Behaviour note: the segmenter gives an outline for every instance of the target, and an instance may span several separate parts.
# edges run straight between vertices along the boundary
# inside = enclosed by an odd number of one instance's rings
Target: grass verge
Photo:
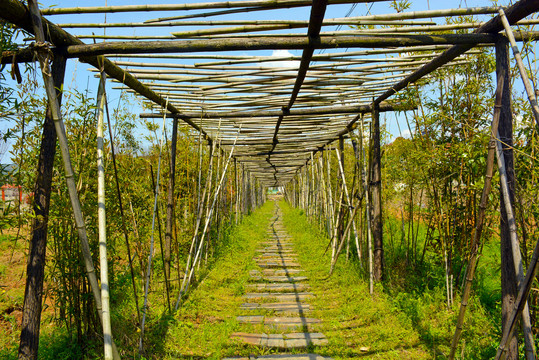
[[[315,308],[313,315],[324,321],[318,330],[326,334],[330,342],[329,346],[317,349],[318,354],[330,356],[336,359],[360,358],[369,359],[444,359],[448,354],[459,304],[455,298],[455,306],[448,311],[445,304],[443,287],[424,287],[419,290],[393,291],[390,283],[377,285],[373,296],[369,295],[368,284],[360,275],[364,272],[356,261],[345,262],[344,256],[339,259],[334,274],[328,278],[330,259],[330,252],[323,254],[329,241],[304,214],[302,210],[292,208],[283,201],[280,205],[284,214],[284,223],[295,242],[300,262],[305,271],[316,297],[311,301]],[[468,312],[458,358],[473,359],[488,359],[495,344],[495,329],[486,311],[479,304],[478,299],[473,299]],[[393,279],[400,274],[390,274],[394,282],[421,281],[422,273],[407,275],[415,278]],[[392,272],[391,268],[386,268],[386,272]]]
[[[245,286],[249,279],[249,270],[255,269],[256,265],[253,259],[258,243],[266,238],[270,219],[273,214],[274,206],[273,201],[267,203],[243,219],[242,223],[231,232],[225,246],[221,247],[216,255],[217,260],[212,266],[210,270],[182,305],[176,316],[172,319],[164,341],[162,354],[157,354],[154,358],[177,359],[197,359],[201,358],[218,359],[229,356],[251,354],[253,349],[246,346],[229,340],[231,332],[244,330],[236,320],[245,290]]]

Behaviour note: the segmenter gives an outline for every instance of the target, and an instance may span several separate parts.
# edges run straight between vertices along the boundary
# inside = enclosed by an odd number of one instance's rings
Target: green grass
[[[369,295],[364,271],[353,256],[348,263],[341,257],[332,276],[328,278],[330,254],[323,254],[329,240],[307,218],[301,211],[281,202],[284,224],[293,239],[299,259],[315,297],[309,300],[314,309],[310,316],[324,321],[308,330],[323,332],[328,337],[329,346],[313,347],[306,350],[338,359],[443,359],[448,352],[460,300],[455,298],[455,305],[449,312],[446,308],[442,266],[439,258],[428,252],[423,265],[413,268],[405,261],[405,250],[400,241],[400,223],[386,222],[386,282],[377,286],[374,296]],[[208,268],[201,273],[177,314],[171,315],[166,311],[164,283],[157,281],[152,283],[146,328],[145,345],[147,357],[153,359],[219,359],[230,356],[264,355],[268,350],[230,340],[230,334],[237,331],[255,333],[280,331],[266,329],[261,325],[241,325],[236,320],[249,277],[249,270],[258,268],[253,260],[258,243],[266,239],[270,219],[274,214],[274,202],[269,202],[246,217],[240,225],[225,229],[221,244],[215,250],[215,257],[210,260]],[[463,353],[465,359],[477,359],[490,358],[497,344],[499,315],[495,315],[499,302],[499,263],[496,244],[486,244],[479,266],[476,296],[472,298],[464,327],[463,339],[459,354]],[[136,313],[127,265],[117,264],[112,297],[114,334],[124,359],[135,359],[138,352],[138,335]],[[40,352],[40,359],[68,359],[73,358],[96,359],[101,357],[102,345],[98,339],[79,345],[60,323],[52,321],[50,316],[43,318]],[[5,314],[2,323],[12,329],[0,337],[0,359],[15,359],[19,334],[13,314]],[[0,294],[0,302],[22,305],[22,296],[15,298]],[[154,265],[154,279],[162,279],[162,262],[156,261]],[[11,237],[0,235],[0,243],[9,248]],[[10,269],[0,266],[0,278]],[[172,290],[172,302],[177,293],[177,289]],[[425,231],[420,227],[420,240]],[[252,314],[265,314],[262,310]],[[421,239],[417,246],[424,246]]]
[[[225,246],[218,249],[217,260],[195,290],[192,291],[174,318],[169,320],[170,324],[162,345],[162,354],[154,353],[153,358],[181,359],[200,358],[219,359],[223,357],[235,355],[248,355],[257,350],[229,340],[231,334],[236,331],[245,331],[250,329],[237,323],[236,316],[240,315],[240,306],[243,301],[242,296],[245,292],[245,285],[249,280],[249,270],[257,268],[253,258],[258,243],[266,238],[270,219],[274,211],[273,202],[268,202],[263,206],[244,218],[242,223],[231,232]]]
[[[329,337],[330,346],[317,349],[318,353],[340,359],[359,357],[367,359],[445,359],[448,353],[458,312],[459,298],[455,298],[455,305],[448,311],[445,304],[445,290],[443,286],[443,270],[438,258],[427,252],[424,265],[412,270],[403,259],[403,249],[396,240],[391,247],[386,242],[386,266],[385,271],[389,280],[375,288],[374,297],[369,295],[368,287],[357,261],[347,262],[342,255],[331,278],[327,278],[331,254],[323,254],[329,240],[306,218],[301,210],[291,208],[288,204],[281,202],[286,227],[295,241],[302,266],[307,271],[313,291],[317,296],[312,302],[316,309],[314,315],[325,321],[319,329]],[[458,358],[471,359],[491,358],[497,338],[493,319],[481,305],[478,296],[471,299],[464,327]],[[367,347],[369,351],[361,351],[360,347]]]
[[[352,357],[360,357],[366,359],[430,359],[429,352],[412,326],[411,321],[396,308],[383,292],[378,289],[373,297],[369,294],[368,285],[358,275],[359,270],[355,267],[355,263],[345,263],[344,258],[340,259],[332,276],[328,278],[330,259],[330,251],[324,255],[328,240],[310,223],[301,210],[291,208],[288,204],[281,201],[280,205],[284,213],[284,223],[289,233],[293,237],[300,262],[307,276],[315,297],[311,302],[315,309],[313,316],[323,320],[318,329],[328,337],[329,346],[316,348],[317,353],[339,359],[348,359]]]

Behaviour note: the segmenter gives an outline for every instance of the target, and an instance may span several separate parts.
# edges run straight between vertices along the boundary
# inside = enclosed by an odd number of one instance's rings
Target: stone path
[[[245,301],[241,306],[243,314],[236,319],[241,323],[263,325],[267,332],[254,334],[241,332],[233,333],[232,338],[247,344],[276,349],[281,354],[222,359],[225,360],[252,360],[256,359],[277,360],[332,360],[329,358],[314,354],[285,354],[288,350],[306,348],[313,345],[320,346],[329,343],[323,333],[311,332],[312,325],[321,321],[307,316],[312,309],[307,301],[314,295],[309,292],[308,278],[303,276],[291,243],[282,223],[282,217],[280,209],[276,203],[276,212],[271,221],[268,236],[269,240],[261,244],[264,248],[257,250],[256,262],[260,269],[251,271],[250,275],[251,283],[246,288],[248,292],[244,295]]]

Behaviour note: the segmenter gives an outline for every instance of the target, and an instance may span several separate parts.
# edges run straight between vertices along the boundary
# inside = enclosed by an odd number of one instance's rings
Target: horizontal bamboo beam
[[[375,48],[432,45],[440,45],[459,44],[470,48],[477,44],[494,44],[499,35],[480,33],[482,34],[454,34],[432,35],[413,35],[379,36],[374,35],[351,37],[321,37],[310,42],[308,37],[304,36],[290,37],[282,37],[276,36],[271,38],[231,39],[175,41],[151,41],[141,42],[137,41],[117,42],[108,42],[96,44],[73,45],[55,49],[68,58],[112,54],[157,53],[189,52],[255,50],[290,49],[303,49],[310,46],[319,49],[342,48],[356,48],[360,47]]]
[[[282,110],[273,110],[269,111],[256,111],[233,113],[235,112],[221,113],[201,112],[191,113],[185,112],[180,115],[172,113],[167,113],[166,116],[170,118],[178,117],[196,119],[205,118],[209,119],[213,118],[217,119],[222,118],[245,118],[274,117],[282,115]],[[335,114],[360,113],[370,113],[372,110],[372,104],[364,104],[366,105],[348,106],[322,107],[311,109],[290,109],[287,116],[329,115]],[[380,103],[380,112],[395,111],[403,111],[409,110],[413,109],[406,104],[398,104]],[[142,118],[162,118],[163,114],[142,113],[138,116]]]
[[[137,22],[115,23],[60,23],[56,25],[65,28],[121,28],[125,27],[129,28],[142,27],[166,27],[189,26],[226,26],[237,25],[273,25],[300,24],[307,28],[308,21],[300,20],[217,20],[208,20],[204,21],[181,21],[159,22]],[[393,25],[408,26],[437,25],[432,21],[412,21],[390,20],[359,20],[358,18],[350,17],[346,18],[325,19],[323,25],[325,26],[348,25]]]
[[[50,8],[41,10],[43,15],[80,14],[97,13],[139,12],[164,11],[180,11],[210,9],[225,9],[251,7],[271,8],[272,9],[312,5],[312,1],[308,0],[244,0],[242,1],[233,1],[211,2],[183,4],[167,4],[145,5],[127,5],[105,6],[83,7]],[[357,3],[374,2],[371,0],[330,0],[330,4],[340,4]],[[374,0],[375,1],[388,1],[386,0]]]
[[[198,59],[219,60],[205,63],[195,63],[194,66],[202,68],[218,65],[228,65],[238,63],[250,63],[273,62],[295,60],[300,60],[301,56],[281,56],[277,57],[271,56],[253,56],[222,54],[218,53],[208,54],[196,53],[174,54],[160,53],[162,54],[143,53],[145,54],[109,54],[108,57],[123,58],[123,57],[136,58],[161,59]],[[395,53],[401,53],[444,50],[450,47],[450,45],[433,45],[429,46],[399,47],[395,48],[352,51],[333,53],[319,54],[313,55],[313,61],[327,61],[339,59],[339,60],[351,57],[373,55],[379,55]],[[2,64],[9,64],[13,62],[13,55],[17,63],[34,61],[32,48],[26,48],[15,52],[5,50],[2,54]],[[517,38],[517,41],[522,41],[522,39]]]

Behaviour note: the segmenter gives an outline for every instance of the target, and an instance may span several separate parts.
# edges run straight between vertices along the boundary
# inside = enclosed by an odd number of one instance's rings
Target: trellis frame
[[[181,111],[181,106],[194,108],[197,104],[189,99],[181,103],[173,99],[170,103],[164,99],[164,94],[172,89],[153,89],[151,84],[142,81],[141,71],[129,71],[105,58],[104,71],[111,78],[124,84],[135,92],[168,111],[157,115],[174,118],[175,128],[179,118],[207,140],[219,144],[223,150],[240,147],[234,157],[235,169],[237,162],[241,164],[243,197],[253,192],[247,180],[256,177],[264,187],[287,184],[320,150],[354,130],[361,115],[372,112],[373,128],[373,155],[371,171],[373,214],[374,278],[379,281],[383,275],[382,207],[379,187],[380,175],[379,111],[398,109],[398,104],[384,104],[391,96],[413,83],[426,78],[430,73],[451,62],[477,45],[492,45],[504,38],[498,32],[504,29],[501,16],[496,16],[469,34],[425,35],[407,35],[395,34],[350,36],[341,34],[325,35],[321,30],[324,25],[324,13],[328,4],[354,2],[350,0],[327,1],[315,0],[312,5],[310,22],[296,25],[308,27],[307,36],[268,35],[221,38],[216,35],[255,30],[272,30],[276,27],[293,27],[292,22],[276,25],[247,24],[242,28],[214,29],[200,32],[172,33],[176,36],[187,36],[196,40],[108,42],[87,44],[43,18],[46,40],[53,45],[52,51],[62,57],[79,59],[99,68],[98,55],[218,51],[274,49],[303,49],[296,74],[281,74],[289,70],[280,69],[251,71],[253,79],[233,80],[226,85],[198,86],[197,95],[207,97],[208,101],[222,101],[221,103],[207,104],[198,113]],[[453,45],[416,69],[410,68],[408,63],[384,67],[397,74],[375,80],[373,68],[341,70],[343,66],[357,65],[341,59],[334,61],[334,68],[312,66],[315,50],[348,47],[369,47],[382,49],[396,45],[404,50],[412,48],[428,48],[434,45]],[[282,0],[276,1],[253,0],[235,2],[161,6],[129,6],[44,10],[42,14],[79,13],[109,13],[121,11],[228,9],[205,14],[203,16],[221,15],[225,13],[259,11],[284,7],[308,6],[312,3],[303,0]],[[241,95],[213,99],[210,91],[224,91],[227,87],[232,95],[247,84],[269,95],[266,101],[271,109],[264,109],[261,102],[231,104],[231,100],[242,100]],[[32,33],[32,23],[28,10],[15,0],[0,0],[0,5],[4,10],[3,18]],[[342,105],[337,97],[331,99],[334,105],[320,110],[321,97],[329,91],[336,94],[342,92],[356,95],[365,90],[373,100],[362,104]],[[539,4],[531,0],[522,0],[504,11],[508,24],[514,24],[538,10]],[[35,49],[31,47],[15,53],[4,53],[2,62],[18,63],[33,60]],[[371,24],[390,24],[394,20],[422,18],[419,14],[363,19]],[[372,80],[358,82],[356,74],[336,80],[327,77],[355,71]],[[520,33],[515,36],[515,41],[536,40],[538,33]],[[254,105],[259,106],[259,110],[230,112],[231,107]],[[276,93],[275,83],[279,87],[294,86],[289,96]],[[162,21],[170,21],[170,17],[151,20],[140,27],[162,25]],[[243,130],[244,136],[235,138],[233,134],[243,123],[253,127]],[[224,119],[223,130],[212,127],[211,123],[217,119]],[[310,96],[301,97],[300,91],[313,92]],[[216,73],[210,80],[226,76]],[[253,60],[235,59],[227,63],[246,61]],[[295,154],[300,158],[292,160],[288,154]],[[243,202],[243,207],[248,209],[250,200]],[[415,30],[395,28],[394,32]],[[195,118],[201,119],[201,125],[196,125]],[[171,231],[167,217],[167,234]],[[108,27],[94,23],[92,27]],[[302,121],[301,126],[295,124],[301,117]],[[246,74],[235,74],[239,79]],[[527,284],[523,281],[521,293]],[[429,30],[442,30],[440,26]],[[203,73],[191,73],[197,76]],[[177,18],[185,19],[188,15]]]

